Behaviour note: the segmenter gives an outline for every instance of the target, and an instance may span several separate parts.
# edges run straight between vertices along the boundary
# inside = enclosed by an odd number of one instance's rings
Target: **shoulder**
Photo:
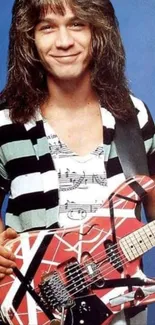
[[[141,130],[146,125],[149,123],[153,124],[152,123],[152,118],[148,108],[144,102],[140,99],[132,95],[131,94],[131,99],[135,108],[137,112],[137,116]]]
[[[146,152],[150,152],[151,148],[154,147],[155,147],[155,125],[153,119],[147,106],[143,101],[138,98],[131,96],[132,101],[135,107],[137,113],[137,117],[141,131],[142,137],[144,141],[146,149]]]
[[[7,103],[5,102],[0,102],[0,128],[4,126],[6,126],[12,124],[12,122],[10,118],[9,110],[7,106]]]
[[[140,99],[132,95],[131,98],[132,101],[135,107],[137,113],[137,117],[142,134],[142,136],[145,141],[149,139],[154,139],[155,135],[155,125],[153,119],[149,110],[146,104]]]
[[[18,123],[13,123],[13,122],[10,116],[10,109],[8,109],[7,105],[1,104],[0,102],[0,147],[9,143],[11,143],[15,141],[21,140],[26,137],[25,133],[25,129],[23,126]]]

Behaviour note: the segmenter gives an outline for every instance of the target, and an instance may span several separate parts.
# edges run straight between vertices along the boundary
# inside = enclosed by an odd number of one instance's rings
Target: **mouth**
[[[50,55],[55,58],[62,59],[66,58],[75,57],[79,55],[79,53],[77,53],[73,54],[61,55]]]
[[[51,55],[52,58],[59,64],[67,64],[74,63],[77,59],[80,53],[75,53],[77,54],[73,54],[57,55]]]

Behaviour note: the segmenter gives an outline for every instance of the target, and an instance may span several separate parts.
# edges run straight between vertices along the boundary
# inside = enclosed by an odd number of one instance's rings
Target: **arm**
[[[12,268],[16,266],[15,261],[14,263],[15,258],[12,252],[4,248],[4,243],[6,239],[13,239],[17,237],[17,234],[13,229],[9,228],[7,230],[3,231],[0,235],[0,279],[2,279],[6,274],[10,274],[14,271],[13,270]]]
[[[13,272],[12,268],[16,266],[16,265],[14,261],[15,258],[12,252],[4,248],[4,244],[5,240],[9,239],[13,239],[17,237],[17,234],[13,229],[9,228],[6,230],[4,230],[4,225],[1,218],[0,219],[0,279],[2,279],[6,274],[10,274]],[[0,207],[2,203],[4,196],[0,195]]]

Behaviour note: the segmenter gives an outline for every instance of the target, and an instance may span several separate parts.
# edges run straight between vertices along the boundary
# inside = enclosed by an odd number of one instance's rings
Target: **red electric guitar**
[[[106,201],[98,212],[98,215],[82,223],[77,227],[65,229],[54,229],[23,233],[17,239],[6,242],[5,246],[15,253],[17,266],[14,270],[14,275],[6,276],[0,283],[0,299],[1,319],[0,324],[23,325],[102,325],[109,325],[115,314],[126,308],[145,305],[155,301],[155,280],[146,277],[139,267],[141,256],[155,245],[155,220],[145,226],[135,218],[135,208],[145,195],[155,187],[154,183],[148,176],[137,176],[122,184]]]

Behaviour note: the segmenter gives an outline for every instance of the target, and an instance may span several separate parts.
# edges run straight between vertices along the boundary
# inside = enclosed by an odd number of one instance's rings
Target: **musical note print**
[[[47,138],[49,141],[49,149],[51,154],[53,158],[57,158],[57,157],[61,158],[68,157],[73,157],[77,155],[71,151],[64,143],[60,141],[56,135],[53,135],[53,138],[52,135],[48,135],[50,136],[47,136]]]
[[[104,144],[99,145],[93,152],[84,156],[80,156],[71,150],[54,133],[46,133],[49,145],[49,149],[57,171],[59,187],[59,224],[63,227],[74,226],[93,215],[94,216],[101,207],[105,198],[106,198],[108,193],[107,188],[107,180],[105,166],[105,158],[104,153],[105,149]]]
[[[88,214],[93,213],[91,214],[95,214],[98,208],[99,209],[101,206],[101,204],[93,203],[95,204],[78,204],[75,202],[67,200],[66,203],[60,206],[60,214],[65,213],[67,213],[67,217],[70,219],[75,220],[82,220],[86,218]]]
[[[59,169],[58,174],[58,176],[60,184],[60,190],[63,191],[67,191],[77,189],[77,188],[84,189],[88,188],[88,185],[91,184],[97,183],[98,184],[101,186],[105,186],[107,185],[107,181],[105,173],[97,175],[93,174],[94,175],[87,175],[83,170],[81,175],[76,173],[77,172],[69,172],[71,171],[67,168],[65,172],[63,174]]]

